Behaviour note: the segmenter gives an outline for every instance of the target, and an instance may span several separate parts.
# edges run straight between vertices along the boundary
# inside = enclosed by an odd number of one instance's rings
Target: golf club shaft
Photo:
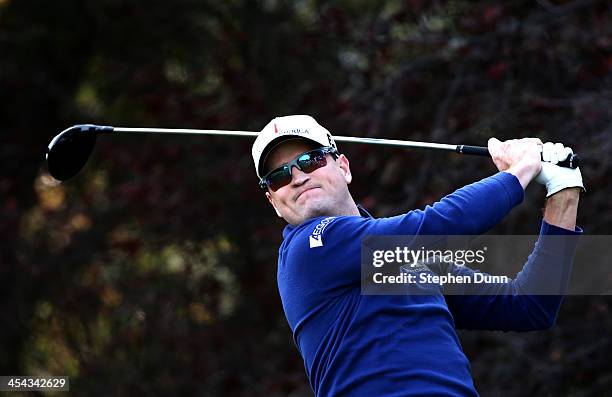
[[[223,130],[210,130],[192,129],[148,128],[117,127],[116,127],[103,127],[106,128],[110,128],[110,130],[102,130],[103,133],[115,132],[122,133],[165,134],[211,135],[224,136],[253,137],[254,139],[258,134],[257,132],[245,131]]]
[[[145,127],[145,128],[102,126],[89,124],[74,126],[58,135],[51,143],[49,147],[53,146],[55,141],[63,134],[73,130],[86,131],[96,134],[129,133],[164,134],[181,134],[221,136],[257,137],[258,133],[251,131],[219,130],[185,129],[153,128]],[[388,146],[440,150],[456,152],[456,153],[483,156],[491,156],[487,147],[479,146],[446,144],[426,142],[377,138],[352,137],[346,136],[335,136],[334,139],[338,142],[371,144]],[[565,160],[556,164],[568,168],[577,168],[581,162],[577,154],[572,154]]]
[[[334,140],[338,142],[355,143],[372,144],[386,146],[425,149],[451,151],[456,153],[483,156],[490,156],[488,148],[483,146],[458,145],[415,141],[360,137],[340,136],[334,136]],[[136,133],[182,134],[251,137],[256,138],[259,133],[250,131],[218,130],[184,129],[144,128],[114,127],[103,127],[109,132]],[[573,154],[565,160],[557,163],[557,165],[570,168],[577,168],[579,165],[579,157],[575,154]]]
[[[470,146],[472,152],[464,151],[461,148],[469,147],[466,145],[457,145],[425,142],[374,138],[354,137],[346,136],[334,136],[335,142],[357,143],[374,144],[388,146],[414,148],[430,149],[452,151],[457,153],[472,154],[487,156],[490,155],[486,147],[482,147]],[[257,137],[258,133],[250,131],[218,130],[184,129],[144,128],[116,127],[109,127],[113,130],[104,130],[101,132],[142,133],[174,134],[215,135],[222,136]]]

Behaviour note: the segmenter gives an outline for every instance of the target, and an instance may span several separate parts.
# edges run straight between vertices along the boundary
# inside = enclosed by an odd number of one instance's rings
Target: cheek
[[[289,187],[284,187],[276,191],[272,196],[273,200],[273,204],[278,208],[281,208],[288,207],[290,203],[289,204],[291,193],[288,188]]]
[[[328,183],[333,186],[334,189],[340,189],[346,182],[345,177],[341,169],[334,169],[332,173],[331,171],[327,176]]]

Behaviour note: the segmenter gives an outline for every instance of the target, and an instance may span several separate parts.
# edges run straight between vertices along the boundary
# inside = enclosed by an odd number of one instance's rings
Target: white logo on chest
[[[309,244],[310,248],[320,247],[323,246],[322,234],[327,225],[335,218],[333,217],[328,217],[321,220],[314,229],[309,238]]]

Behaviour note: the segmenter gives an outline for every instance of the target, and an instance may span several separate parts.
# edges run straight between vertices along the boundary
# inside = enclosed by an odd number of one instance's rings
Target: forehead
[[[281,143],[277,147],[273,148],[267,156],[264,165],[265,172],[269,171],[280,166],[280,165],[290,161],[302,153],[321,146],[313,142],[302,139],[293,139]]]

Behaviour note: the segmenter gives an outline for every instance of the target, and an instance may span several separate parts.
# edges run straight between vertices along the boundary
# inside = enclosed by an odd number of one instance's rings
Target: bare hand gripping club
[[[52,139],[47,148],[46,158],[49,171],[54,178],[63,182],[76,176],[84,166],[93,151],[98,135],[105,134],[130,133],[163,134],[181,134],[249,137],[255,138],[259,133],[248,131],[214,130],[188,129],[149,128],[138,128],[103,126],[87,124],[73,126],[61,132]],[[423,149],[451,151],[456,153],[483,156],[490,156],[488,149],[482,146],[458,145],[401,140],[342,136],[334,136],[334,140],[338,142],[372,144],[377,145]],[[579,158],[577,154],[571,154],[568,158],[556,165],[576,169],[579,165]]]

